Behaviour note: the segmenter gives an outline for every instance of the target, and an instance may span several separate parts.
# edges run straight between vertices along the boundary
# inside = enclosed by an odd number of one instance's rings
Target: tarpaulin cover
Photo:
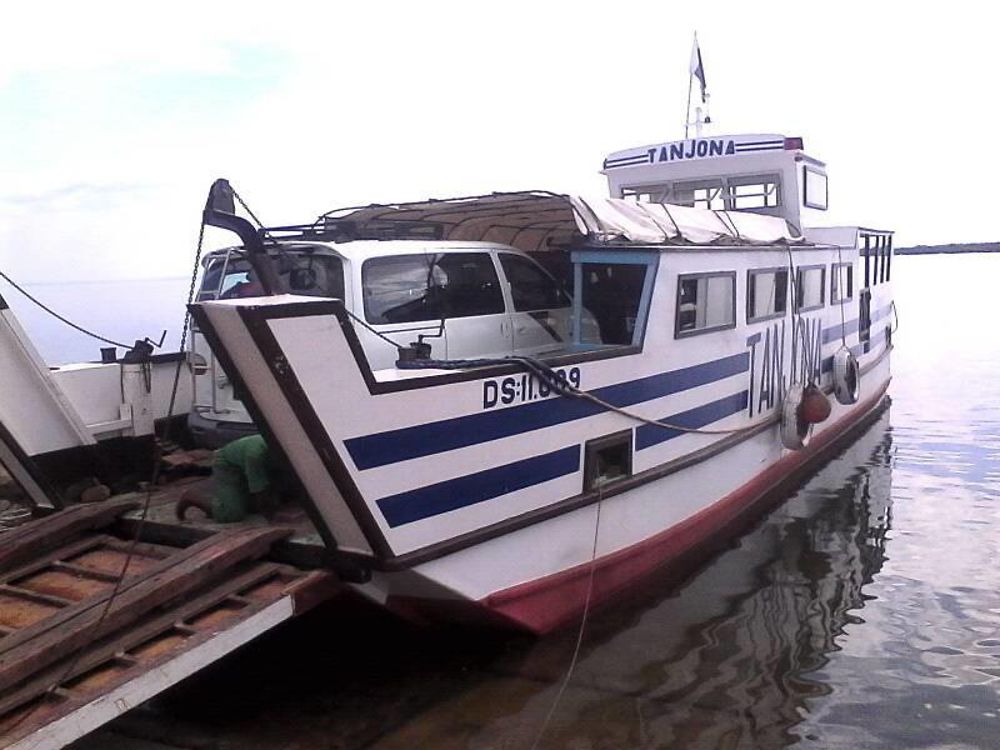
[[[335,211],[324,215],[321,220],[348,220],[362,228],[367,223],[384,225],[394,221],[437,225],[442,239],[502,243],[530,252],[561,248],[586,241],[614,245],[647,245],[734,246],[805,242],[783,218],[742,212],[725,211],[606,198],[591,199],[545,192],[518,193],[502,193],[466,198],[371,206]]]

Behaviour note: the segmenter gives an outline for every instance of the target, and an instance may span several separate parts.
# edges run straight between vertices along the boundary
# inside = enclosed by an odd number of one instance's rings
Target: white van
[[[431,359],[464,359],[522,354],[542,355],[562,349],[572,341],[572,300],[550,274],[529,256],[507,245],[477,242],[410,240],[360,240],[348,242],[282,242],[268,249],[284,288],[291,293],[343,299],[346,309],[370,326],[355,325],[372,370],[395,367],[398,351],[373,330],[404,347],[421,338],[431,347]],[[190,342],[195,401],[187,423],[197,443],[215,448],[256,430],[250,417],[199,331],[194,331]],[[263,294],[240,247],[211,252],[204,260],[198,300],[253,296]],[[581,340],[599,336],[593,317],[583,316]]]

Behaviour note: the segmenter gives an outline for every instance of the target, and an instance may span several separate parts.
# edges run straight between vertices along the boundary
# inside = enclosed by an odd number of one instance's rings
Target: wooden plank
[[[36,602],[57,607],[66,607],[76,603],[72,600],[39,592],[26,588],[5,584],[0,584],[0,593],[19,599]]]
[[[118,576],[113,574],[97,570],[76,564],[59,560],[52,563],[51,567],[55,570],[66,572],[82,578],[86,578],[98,581],[113,583],[118,580]]]
[[[163,559],[175,553],[178,547],[188,547],[188,544],[167,546],[140,541],[137,543],[133,543],[134,535],[130,535],[123,539],[114,538],[108,543],[107,548],[119,552],[125,553],[134,548],[135,553],[155,559]],[[205,535],[202,539],[207,538],[212,535]]]
[[[338,577],[330,571],[314,571],[298,580],[293,582],[286,588],[286,592],[292,599],[296,615],[301,614],[332,598],[343,589],[343,585]]]
[[[128,652],[145,644],[157,637],[171,631],[182,631],[188,637],[198,634],[197,629],[179,623],[227,600],[235,593],[281,572],[277,564],[259,563],[249,570],[223,582],[216,587],[168,611],[152,615],[139,622],[123,635],[107,637],[96,643],[78,658],[71,671],[66,672],[68,664],[66,660],[38,672],[7,694],[0,694],[0,717],[46,692],[53,685],[79,676],[120,654],[141,664],[144,660],[131,656]]]
[[[63,620],[59,626],[46,628],[27,640],[19,638],[23,631],[38,630],[33,626],[0,640],[0,648],[9,640],[19,639],[25,647],[5,651],[0,657],[0,690],[5,690],[39,670],[134,621],[151,609],[199,588],[239,562],[260,557],[267,552],[273,542],[290,534],[292,529],[275,528],[271,529],[249,529],[207,540],[208,545],[175,564],[171,559],[163,562],[171,564],[164,570],[141,579],[119,593],[109,606],[97,602],[70,617],[61,617],[74,607],[67,608],[44,621]]]
[[[207,630],[194,637],[189,648],[175,654],[169,654],[155,663],[138,666],[123,675],[97,697],[81,700],[71,699],[40,721],[27,721],[0,737],[0,744],[8,750],[34,750],[63,747],[218,660],[294,616],[292,605],[288,597],[282,597],[219,632]]]
[[[104,544],[113,538],[106,535],[98,534],[74,542],[43,554],[18,568],[9,571],[0,575],[0,583],[7,583],[31,574],[45,568],[66,557],[72,557]]]
[[[4,544],[0,551],[0,572],[4,572],[83,531],[101,528],[110,524],[120,515],[139,506],[135,500],[119,500],[84,506],[77,506],[24,524],[4,533]]]
[[[0,655],[31,639],[42,635],[49,630],[59,627],[72,618],[91,609],[102,606],[111,595],[113,588],[103,594],[80,602],[27,628],[22,629],[0,642]],[[239,531],[225,531],[205,539],[200,543],[184,549],[174,551],[173,555],[161,559],[137,576],[127,575],[118,593],[119,596],[140,581],[148,579],[166,570],[192,556],[200,553],[218,543],[225,544],[227,540],[232,538]],[[122,557],[123,564],[128,548],[127,544],[115,551]]]

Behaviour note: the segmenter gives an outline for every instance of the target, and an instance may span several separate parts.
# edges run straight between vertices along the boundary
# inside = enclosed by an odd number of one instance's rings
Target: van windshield
[[[344,277],[341,259],[335,256],[300,253],[286,253],[272,259],[284,289],[293,294],[312,296],[344,298]],[[246,259],[233,253],[209,259],[205,269],[197,300],[225,299],[260,296],[265,293],[250,264]]]

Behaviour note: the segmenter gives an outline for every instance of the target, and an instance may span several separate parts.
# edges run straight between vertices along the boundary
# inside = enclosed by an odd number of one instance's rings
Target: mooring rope
[[[121,343],[93,332],[75,323],[52,309],[28,292],[3,271],[0,271],[0,278],[2,278],[12,287],[25,297],[44,311],[66,325],[88,336],[105,343],[128,350],[132,345]]]
[[[154,448],[154,463],[150,479],[146,487],[144,502],[121,568],[117,575],[115,583],[96,623],[90,630],[89,638],[75,651],[66,668],[56,680],[37,698],[31,709],[20,716],[6,731],[11,732],[33,715],[61,685],[71,678],[85,652],[101,637],[101,629],[113,605],[120,593],[139,542],[148,516],[154,489],[157,485],[161,471],[161,465],[158,448]],[[194,269],[188,295],[188,305],[192,303],[203,243],[205,225],[203,220],[200,227]],[[169,433],[180,370],[183,363],[183,359],[178,361],[166,421],[164,439]],[[191,312],[187,311],[181,341],[182,352]]]

